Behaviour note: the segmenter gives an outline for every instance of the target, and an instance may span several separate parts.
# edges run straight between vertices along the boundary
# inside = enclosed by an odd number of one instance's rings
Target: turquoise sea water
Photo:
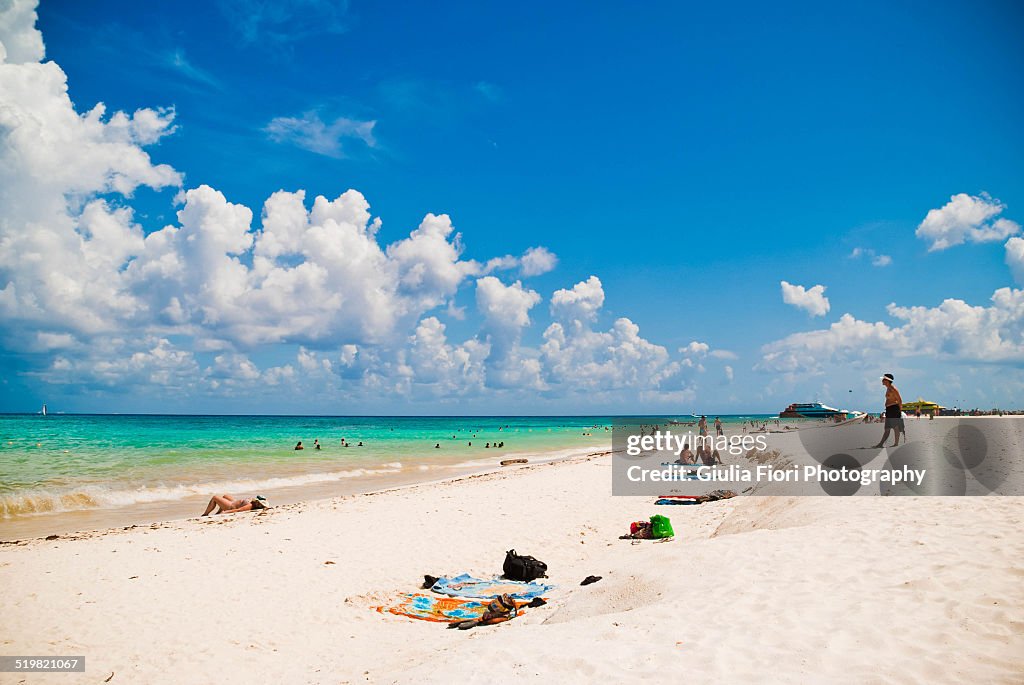
[[[556,457],[563,453],[610,448],[612,417],[321,417],[263,416],[34,415],[0,415],[0,526],[39,515],[134,506],[143,503],[173,502],[223,492],[242,495],[300,487],[321,489],[336,483],[372,480],[376,483],[444,478],[462,469],[483,468],[514,457]],[[300,439],[306,448],[299,452],[292,449]],[[751,417],[721,417],[728,423]],[[502,449],[484,446],[504,442]],[[313,449],[317,438],[323,449]]]

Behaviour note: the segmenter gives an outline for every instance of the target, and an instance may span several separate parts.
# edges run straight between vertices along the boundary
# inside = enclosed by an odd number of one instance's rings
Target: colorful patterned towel
[[[481,618],[487,608],[488,601],[476,601],[443,596],[408,593],[403,593],[392,606],[376,606],[377,611],[383,613],[389,613],[421,620],[447,623]]]
[[[507,594],[517,601],[528,601],[547,593],[556,586],[534,582],[524,582],[500,579],[487,580],[473,577],[467,574],[463,574],[452,578],[440,577],[431,588],[432,591],[445,595],[468,598],[489,599]]]

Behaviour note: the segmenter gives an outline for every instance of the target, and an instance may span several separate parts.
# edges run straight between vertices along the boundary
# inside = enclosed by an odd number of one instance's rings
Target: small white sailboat
[[[43,403],[41,413],[41,415],[45,417],[47,414],[47,408],[45,403]]]

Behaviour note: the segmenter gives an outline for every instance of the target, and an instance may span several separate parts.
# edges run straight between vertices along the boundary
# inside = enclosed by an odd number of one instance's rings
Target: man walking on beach
[[[881,382],[886,389],[885,394],[885,426],[882,438],[875,448],[882,448],[891,430],[895,431],[895,439],[893,447],[898,446],[901,434],[905,434],[905,428],[902,416],[902,397],[893,383],[894,377],[890,372],[881,376]]]

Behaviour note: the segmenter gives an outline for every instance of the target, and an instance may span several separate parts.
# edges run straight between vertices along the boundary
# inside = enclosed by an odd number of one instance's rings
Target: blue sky
[[[847,7],[648,3],[641,7],[604,3],[510,7],[447,3],[442,6],[240,1],[168,4],[43,2],[37,11],[46,59],[60,66],[79,115],[102,101],[107,114],[173,107],[173,124],[144,147],[154,165],[169,165],[181,178],[154,189],[140,174],[129,195],[87,182],[75,202],[104,197],[112,208],[131,207],[133,223],[147,236],[177,222],[183,192],[206,184],[256,215],[250,228],[259,232],[262,203],[274,192],[305,190],[306,205],[356,188],[383,222],[376,237],[382,247],[408,237],[428,213],[449,215],[464,248],[460,258],[479,262],[541,246],[558,257],[551,271],[474,271],[372,344],[341,325],[319,334],[288,327],[276,338],[256,341],[209,330],[211,314],[169,326],[112,314],[103,326],[69,325],[61,348],[29,342],[40,329],[63,336],[57,312],[29,314],[26,301],[4,311],[2,410],[32,410],[43,401],[70,411],[244,411],[340,413],[770,411],[811,399],[875,409],[877,376],[893,369],[908,394],[968,406],[1019,405],[1024,348],[1012,243],[1024,218],[1021,10],[1015,3],[871,3]],[[605,333],[623,316],[669,358],[627,359],[582,335],[571,359],[579,373],[553,372],[557,360],[542,351],[554,292],[598,276],[604,303],[585,329]],[[436,375],[399,360],[419,320],[440,320],[452,347],[473,339],[492,346],[473,389],[437,382]],[[480,312],[477,280],[493,273],[505,288],[517,281],[539,295],[525,327],[494,331]],[[112,362],[151,352],[160,339],[189,357],[176,380]],[[821,284],[830,306],[821,316],[782,300],[780,281],[809,288]],[[941,249],[919,228],[930,210],[942,211],[960,193],[969,199],[936,219],[964,241]],[[0,281],[19,284],[19,297],[48,282],[37,275],[18,281],[16,264],[30,261],[32,247],[11,247]],[[374,348],[370,365],[339,372],[338,349],[349,343]],[[315,378],[295,360],[300,348],[334,362],[327,378]],[[845,315],[872,328],[865,336],[834,329],[821,344],[800,335],[828,330]],[[217,384],[216,355],[255,366]],[[23,212],[10,201],[5,231],[31,230]],[[267,393],[267,369],[288,367],[297,373]],[[533,369],[529,379],[489,377],[501,365]],[[893,318],[889,304],[916,309],[910,319]],[[68,230],[84,231],[71,201]],[[991,297],[1007,287],[1011,304],[993,305]],[[122,370],[98,376],[102,361]],[[36,101],[23,94],[19,104],[30,112]],[[1014,223],[972,235],[999,220]],[[610,385],[604,374],[635,380]],[[588,378],[587,360],[604,370]]]

